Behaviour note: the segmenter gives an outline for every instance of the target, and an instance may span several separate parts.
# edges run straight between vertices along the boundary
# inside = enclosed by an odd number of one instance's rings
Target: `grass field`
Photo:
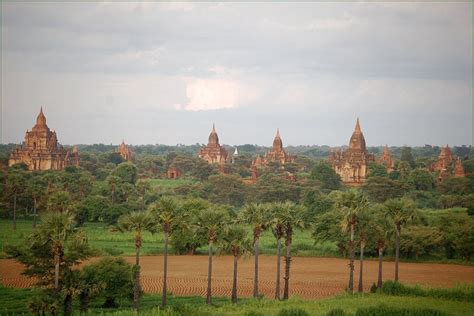
[[[122,255],[133,255],[135,254],[133,233],[127,233],[111,232],[108,225],[101,223],[86,223],[84,228],[88,237],[91,246],[101,251],[105,254]],[[334,243],[329,242],[314,244],[310,231],[297,231],[294,237],[293,251],[296,256],[338,256],[337,248]],[[11,220],[0,220],[0,236],[1,256],[5,257],[3,250],[5,245],[9,244],[14,245],[20,244],[33,230],[31,221],[23,220],[17,222],[17,230],[13,232]],[[142,255],[150,255],[161,254],[163,251],[163,240],[161,234],[144,233],[143,238]],[[276,242],[271,232],[266,231],[261,238],[261,254],[276,254]],[[199,249],[198,253],[207,254],[207,247],[205,246]]]
[[[419,309],[427,308],[439,310],[454,316],[460,315],[471,315],[474,308],[474,302],[463,302],[431,298],[387,296],[380,294],[365,294],[361,295],[342,295],[334,298],[311,301],[300,299],[296,297],[284,302],[262,299],[263,300],[245,299],[239,300],[238,304],[232,305],[229,298],[218,297],[213,299],[213,306],[206,306],[204,297],[169,297],[170,306],[182,311],[192,311],[185,315],[245,315],[256,310],[264,315],[277,315],[282,308],[302,308],[311,315],[325,315],[329,311],[336,308],[340,308],[349,313],[355,313],[357,308],[373,306],[384,304],[389,306]],[[0,297],[1,302],[0,315],[28,313],[27,306],[27,301],[35,294],[35,290],[16,289],[0,287]],[[140,315],[176,315],[169,311],[159,311],[160,295],[145,295],[142,300]],[[137,315],[130,308],[129,303],[123,304],[121,308],[114,310],[100,308],[102,302],[97,299],[91,302],[92,314],[123,315]],[[74,306],[77,313],[78,307]]]

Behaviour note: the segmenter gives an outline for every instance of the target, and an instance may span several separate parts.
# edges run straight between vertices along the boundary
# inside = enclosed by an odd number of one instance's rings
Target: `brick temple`
[[[8,164],[11,166],[18,163],[22,163],[26,164],[29,170],[61,170],[68,166],[79,166],[79,157],[76,145],[72,151],[66,150],[63,146],[58,143],[56,132],[50,130],[46,123],[46,118],[41,108],[35,124],[31,131],[26,130],[25,141],[20,145],[11,153]]]

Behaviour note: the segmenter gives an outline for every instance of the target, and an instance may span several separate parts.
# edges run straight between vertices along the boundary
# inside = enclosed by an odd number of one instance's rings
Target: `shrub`
[[[364,308],[358,308],[354,316],[376,316],[380,315],[389,316],[444,316],[448,315],[438,310],[428,309],[410,309],[394,307],[390,307],[385,305],[377,305],[379,306]]]
[[[305,311],[305,310],[298,308],[293,308],[285,309],[285,308],[279,311],[278,316],[309,316],[308,312]]]
[[[264,316],[264,314],[256,311],[248,311],[250,312],[246,312],[245,315],[246,316]]]

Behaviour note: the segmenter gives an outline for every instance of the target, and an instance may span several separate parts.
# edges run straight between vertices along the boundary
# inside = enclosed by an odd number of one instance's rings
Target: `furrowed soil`
[[[342,293],[347,286],[348,274],[348,260],[336,258],[320,258],[294,257],[291,263],[290,286],[290,295],[296,295],[302,298],[311,299],[329,297]],[[470,266],[447,264],[417,263],[400,263],[400,281],[407,284],[417,284],[428,287],[450,287],[460,284],[471,284],[474,268]],[[168,291],[174,295],[183,296],[206,296],[208,258],[204,256],[169,256]],[[213,261],[212,296],[230,296],[231,292],[233,267],[233,258],[229,256],[214,256]],[[163,256],[142,256],[141,261],[142,270],[141,281],[144,291],[148,293],[161,293],[162,289],[163,261]],[[0,283],[7,287],[27,288],[34,284],[34,280],[21,275],[23,266],[10,259],[0,259]],[[260,256],[259,265],[259,289],[261,293],[270,298],[274,297],[275,290],[276,256]],[[238,296],[243,297],[252,297],[253,289],[254,257],[239,259],[238,272]],[[364,261],[364,290],[368,291],[373,283],[377,281],[378,261]],[[394,271],[394,262],[383,262],[383,280],[393,279]],[[357,289],[359,270],[357,261],[354,273],[355,280],[353,288]],[[281,287],[283,290],[284,262],[282,257]],[[129,263],[134,263],[134,257],[125,257]]]

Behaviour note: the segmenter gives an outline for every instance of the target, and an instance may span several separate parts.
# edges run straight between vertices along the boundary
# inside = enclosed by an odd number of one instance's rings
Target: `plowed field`
[[[290,294],[309,299],[329,297],[343,292],[347,285],[348,275],[348,260],[333,258],[310,258],[294,257],[292,263],[290,281]],[[459,284],[472,282],[473,272],[473,267],[467,266],[447,264],[412,263],[401,263],[400,268],[401,282],[432,287],[449,287]],[[207,283],[207,256],[169,256],[169,290],[173,295],[188,296],[196,295],[205,296]],[[228,256],[215,256],[213,262],[213,296],[231,296],[233,258]],[[143,256],[141,260],[142,266],[142,286],[147,293],[160,293],[162,285],[163,263],[163,256]],[[34,281],[21,275],[22,266],[14,261],[7,259],[0,259],[0,281],[4,286],[24,288],[32,285]],[[259,275],[260,292],[269,297],[274,297],[276,265],[276,256],[260,256],[260,263]],[[242,297],[252,296],[254,263],[253,257],[239,259],[238,276],[238,294]],[[376,282],[378,263],[374,261],[364,261],[364,287],[367,292],[372,284]],[[393,279],[394,271],[394,262],[384,262],[384,279]],[[358,276],[358,266],[356,262],[355,279],[355,288],[357,288]],[[133,263],[134,257],[125,257],[128,262]],[[284,265],[282,259],[282,278]],[[281,285],[283,290],[283,278]]]

